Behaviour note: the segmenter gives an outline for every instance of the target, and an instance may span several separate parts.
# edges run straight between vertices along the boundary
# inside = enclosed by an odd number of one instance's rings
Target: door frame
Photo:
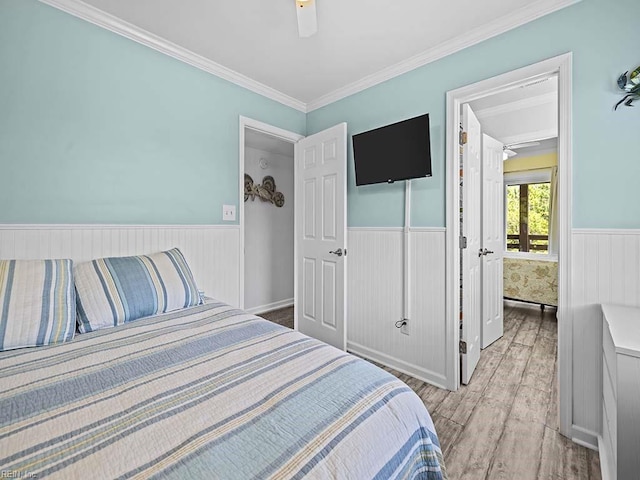
[[[571,256],[572,190],[572,52],[552,58],[447,92],[446,99],[446,246],[447,250],[446,261],[446,368],[447,387],[451,390],[457,390],[460,382],[459,339],[460,335],[459,326],[460,309],[458,300],[460,272],[459,247],[460,226],[459,209],[459,141],[460,109],[463,104],[522,85],[534,79],[556,74],[558,78],[558,102],[559,112],[558,135],[559,210],[558,309],[558,365],[560,420],[560,432],[566,436],[572,438],[572,337],[573,323],[570,292]]]
[[[244,310],[245,292],[245,257],[244,253],[245,245],[245,229],[244,186],[245,158],[245,129],[249,129],[275,137],[295,145],[300,140],[306,137],[303,135],[273,126],[263,122],[239,115],[239,149],[238,206],[237,210],[239,221],[239,308]],[[294,259],[294,307],[297,303],[297,270]],[[294,175],[294,198],[297,198],[298,186],[295,182],[297,165],[294,157],[293,163]],[[297,253],[297,241],[294,234],[294,250],[293,254],[295,260]],[[296,230],[296,217],[294,214],[294,233]],[[297,330],[297,323],[295,326]]]

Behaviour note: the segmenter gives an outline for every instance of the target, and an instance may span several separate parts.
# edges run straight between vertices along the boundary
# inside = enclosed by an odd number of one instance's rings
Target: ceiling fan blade
[[[298,23],[299,37],[309,37],[313,35],[317,32],[317,21],[315,0],[295,0]]]
[[[507,145],[508,149],[517,149],[529,147],[536,146],[540,145],[540,142],[536,141],[533,141],[529,142],[525,142]]]
[[[504,157],[505,161],[507,158],[510,158],[518,155],[519,154],[506,146],[503,149]]]

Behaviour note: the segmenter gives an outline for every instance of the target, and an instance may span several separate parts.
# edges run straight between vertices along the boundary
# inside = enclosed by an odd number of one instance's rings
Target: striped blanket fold
[[[89,478],[193,478],[224,479],[309,478],[382,479],[398,478],[445,479],[441,451],[431,418],[418,397],[403,382],[367,362],[308,337],[220,303],[215,302],[78,336],[64,345],[0,352],[0,472],[14,477]]]

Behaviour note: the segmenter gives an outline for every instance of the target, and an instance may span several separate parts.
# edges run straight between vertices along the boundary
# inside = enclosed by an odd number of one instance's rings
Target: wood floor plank
[[[563,447],[562,450],[562,461],[563,467],[562,478],[569,480],[582,480],[587,479],[589,474],[587,448],[580,446],[564,436],[560,435],[560,442]]]
[[[416,392],[430,412],[435,412],[442,401],[445,399],[449,392],[448,390],[442,389],[425,383],[422,388],[421,388]]]
[[[468,393],[468,388],[460,388],[456,391],[449,391],[442,401],[434,411],[438,415],[448,419],[452,419],[451,418],[460,404]]]
[[[545,311],[541,324],[539,335],[541,335],[554,340],[557,341],[557,329],[558,329],[556,317],[557,313],[556,309],[550,308]]]
[[[524,370],[531,354],[532,347],[520,344],[512,343],[502,359],[488,385],[484,392],[484,396],[502,401],[504,403],[511,404],[516,394],[521,381]]]
[[[554,374],[552,382],[552,390],[550,394],[549,401],[549,406],[546,421],[546,425],[550,428],[555,430],[559,430],[559,400],[558,383],[557,360],[554,369]]]
[[[537,479],[540,480],[561,480],[563,470],[561,450],[562,451],[561,435],[558,431],[545,427],[543,436],[542,451]]]
[[[538,423],[526,421],[510,416],[506,423],[504,432],[499,441],[487,478],[505,480],[536,480],[542,452],[543,436],[545,427],[543,423]]]
[[[495,449],[502,434],[508,413],[508,407],[502,402],[488,398],[483,398],[478,404],[473,414],[446,460],[448,474],[450,479],[471,480],[484,479],[489,469]]]
[[[445,464],[451,450],[456,443],[464,427],[452,421],[437,414],[432,414],[432,419],[434,422],[435,427],[438,434],[438,438],[440,442],[442,452],[445,459]]]
[[[554,369],[556,362],[556,355],[557,343],[553,339],[540,335],[536,340],[533,346],[531,356],[523,374],[522,384],[534,387],[550,393],[553,387]]]
[[[533,346],[535,342],[542,322],[542,318],[538,313],[537,317],[532,316],[526,319],[528,320],[522,322],[515,337],[514,336],[513,342],[529,346]]]
[[[587,455],[588,455],[589,475],[589,480],[601,480],[601,467],[598,452],[593,450],[588,450]]]
[[[485,351],[490,349],[493,353],[504,354],[506,352],[516,335],[523,321],[523,316],[514,314],[512,315],[505,315],[503,332],[503,336],[496,341],[489,347]]]
[[[489,347],[481,352],[481,356],[475,371],[469,383],[466,387],[468,390],[482,393],[495,373],[497,367],[502,360],[502,355]]]
[[[548,393],[532,387],[521,385],[518,389],[509,418],[517,419],[522,421],[544,425],[548,411],[549,397]],[[539,439],[541,444],[542,438]]]
[[[451,420],[462,425],[466,425],[468,421],[476,407],[482,397],[482,394],[478,392],[469,391],[465,397],[460,403],[451,416]]]

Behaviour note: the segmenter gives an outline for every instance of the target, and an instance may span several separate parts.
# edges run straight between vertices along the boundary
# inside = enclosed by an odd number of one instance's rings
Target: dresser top
[[[615,352],[636,357],[640,357],[640,308],[615,305],[602,305],[602,308],[605,320],[608,324],[616,351]]]

